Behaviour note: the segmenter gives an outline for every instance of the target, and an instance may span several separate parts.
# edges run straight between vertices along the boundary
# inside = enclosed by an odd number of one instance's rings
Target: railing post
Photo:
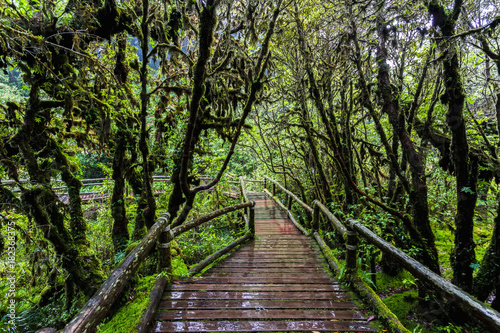
[[[320,211],[319,207],[316,203],[316,200],[314,200],[313,205],[313,216],[312,220],[311,227],[313,231],[318,231],[319,227],[320,215],[319,217]]]
[[[254,236],[255,238],[255,201],[252,201],[252,206],[249,207],[249,230],[251,233],[253,238]]]
[[[287,207],[288,211],[291,211],[292,204],[293,202],[292,203],[292,198],[289,194],[288,196],[287,201]]]
[[[357,273],[357,250],[358,240],[357,233],[347,224],[347,229],[346,236],[347,234],[346,243],[346,273],[350,278],[354,277]]]
[[[272,191],[272,195],[275,196],[276,196],[276,186],[273,182]]]
[[[268,179],[264,178],[264,187],[266,190],[267,186],[267,180]]]
[[[172,271],[171,245],[171,242],[173,239],[170,227],[170,225],[165,228],[165,229],[160,235],[158,243],[158,269],[157,267],[158,272],[167,271],[165,272],[171,273]],[[168,219],[170,215],[166,213],[159,218],[164,218]]]

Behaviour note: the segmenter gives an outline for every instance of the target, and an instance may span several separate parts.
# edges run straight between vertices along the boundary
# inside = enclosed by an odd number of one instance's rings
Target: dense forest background
[[[137,0],[0,0],[0,204],[2,281],[7,275],[10,244],[15,243],[17,330],[29,332],[45,326],[60,327],[68,321],[165,210],[170,213],[174,225],[233,202],[230,180],[238,176],[261,179],[264,174],[274,177],[306,201],[321,200],[340,218],[354,217],[461,288],[500,311],[500,234],[499,153],[500,135],[500,4],[498,0],[464,1],[381,1]],[[421,306],[430,296],[415,291],[425,287],[368,244],[362,244],[361,264],[372,268],[372,282],[405,319],[410,319],[415,299]],[[236,216],[223,218],[190,234],[178,242],[175,274],[184,274],[187,267],[234,238],[243,227]],[[435,326],[449,332],[475,331],[443,308],[426,311],[425,321],[439,320]],[[120,304],[141,298],[157,271],[153,257],[144,267]],[[112,193],[106,200],[89,204],[82,202],[81,194],[90,191]],[[107,178],[106,186],[83,187],[82,179]],[[0,316],[7,322],[7,298],[1,298]],[[68,202],[63,203],[57,193],[60,186],[67,186]],[[153,182],[155,175],[169,176],[170,182]],[[335,244],[333,233],[327,227],[323,233]],[[426,330],[425,324],[413,324],[416,330]],[[8,287],[1,285],[1,294],[9,294]]]

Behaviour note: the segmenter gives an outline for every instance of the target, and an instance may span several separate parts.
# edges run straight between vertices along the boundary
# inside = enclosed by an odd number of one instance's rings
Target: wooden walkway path
[[[359,332],[374,331],[352,300],[350,296],[335,279],[330,278],[324,270],[320,253],[309,238],[301,234],[272,200],[268,199],[262,194],[255,193],[249,197],[256,201],[255,217],[256,239],[238,250],[209,270],[201,277],[185,278],[174,284],[165,291],[156,316],[151,332],[278,332],[302,331]]]

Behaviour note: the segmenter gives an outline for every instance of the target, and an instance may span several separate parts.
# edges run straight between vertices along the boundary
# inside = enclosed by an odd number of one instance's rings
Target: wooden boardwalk
[[[261,194],[253,194],[250,198],[256,201],[255,217],[256,239],[238,250],[209,270],[201,277],[185,278],[170,286],[164,293],[151,332],[280,332],[303,331],[357,332],[374,331],[349,295],[336,280],[329,277],[324,269],[320,253],[307,236],[302,235],[278,208],[274,202]]]

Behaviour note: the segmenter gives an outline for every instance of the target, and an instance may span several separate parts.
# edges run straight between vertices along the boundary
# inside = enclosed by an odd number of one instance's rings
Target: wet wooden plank
[[[251,255],[255,256],[264,255],[282,255],[286,254],[299,255],[319,255],[319,251],[312,249],[303,249],[283,248],[273,248],[271,247],[267,249],[259,249],[243,251],[239,251],[230,257],[242,255]]]
[[[306,262],[311,262],[316,263],[321,261],[318,257],[310,258],[281,258],[277,257],[259,258],[249,256],[247,257],[240,257],[242,258],[234,257],[229,257],[224,261],[227,262],[234,262],[239,261],[251,263],[254,262],[282,262],[284,263],[289,262],[293,263]]]
[[[267,309],[356,309],[357,307],[353,302],[347,301],[321,300],[188,300],[166,300],[160,302],[159,309],[260,309],[264,311]]]
[[[291,278],[299,280],[307,279],[307,275],[301,273],[267,272],[223,272],[215,271],[211,273],[205,274],[204,273],[204,277],[228,277],[240,279],[240,282],[242,279],[251,278]],[[328,275],[323,272],[316,272],[314,275],[318,278],[322,278],[329,279]]]
[[[185,278],[179,281],[179,283],[202,283],[209,284],[213,283],[228,284],[234,283],[236,284],[247,283],[284,284],[291,284],[295,283],[302,284],[308,284],[335,283],[336,281],[330,278],[326,277],[319,277],[307,276],[305,275],[301,278],[297,278],[282,276],[284,277],[247,277],[243,279],[236,277],[205,277],[205,276],[190,278]]]
[[[305,291],[297,292],[239,292],[217,291],[208,292],[193,291],[184,292],[182,291],[172,291],[163,295],[163,299],[166,300],[190,299],[194,300],[207,299],[251,299],[255,300],[262,299],[293,299],[297,300],[304,299],[319,299],[330,300],[351,299],[350,294],[345,292],[303,292]]]
[[[217,267],[216,271],[213,268],[205,273],[210,275],[212,271],[223,272],[233,272],[231,273],[247,272],[251,273],[266,272],[273,273],[271,272],[294,273],[300,273],[305,274],[303,273],[315,274],[319,272],[324,272],[323,268],[313,267],[279,267],[281,266],[273,267],[264,267],[260,268],[244,267],[234,266],[236,267]]]
[[[315,319],[332,320],[360,320],[365,318],[360,311],[332,310],[265,310],[226,310],[214,312],[213,310],[194,310],[166,311],[162,312],[157,318],[157,320],[201,320],[205,319],[210,320],[216,319],[220,320],[233,319],[278,319],[311,320]]]
[[[265,260],[263,259],[272,260],[281,260],[283,259],[292,261],[301,260],[317,260],[319,259],[317,255],[313,253],[308,255],[296,253],[265,254],[238,253],[227,258],[228,261],[233,260],[250,260],[248,261],[257,260]]]
[[[339,332],[343,331],[370,332],[376,331],[365,322],[325,321],[231,321],[189,322],[187,322],[157,322],[153,323],[152,332],[223,332],[227,331],[234,332],[262,331],[273,332],[277,332],[316,331],[335,331]]]
[[[246,263],[241,261],[239,262],[231,262],[219,264],[217,267],[226,268],[242,268],[240,269],[249,268],[277,268],[281,267],[288,268],[318,268],[318,262],[304,262],[298,263],[294,262],[284,263],[275,262],[253,263]]]
[[[199,290],[212,291],[282,291],[300,291],[307,292],[318,291],[316,292],[325,291],[341,291],[345,290],[339,284],[295,284],[291,285],[275,284],[200,284],[174,284],[170,286],[169,290],[176,291],[195,291]]]
[[[293,259],[255,259],[246,261],[241,259],[236,259],[232,260],[228,260],[223,266],[232,265],[239,265],[243,266],[247,265],[254,266],[260,266],[279,267],[279,264],[282,264],[284,268],[285,266],[292,267],[317,267],[321,262],[317,260]]]

